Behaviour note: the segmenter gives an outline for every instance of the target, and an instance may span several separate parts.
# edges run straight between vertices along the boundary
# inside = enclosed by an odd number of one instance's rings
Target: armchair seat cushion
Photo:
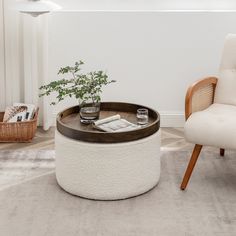
[[[209,107],[205,110],[193,113],[188,119],[185,124],[185,128],[184,129],[185,133],[185,137],[187,141],[195,144],[203,145],[212,146],[223,148],[236,149],[236,106],[230,105],[220,104],[214,103]]]

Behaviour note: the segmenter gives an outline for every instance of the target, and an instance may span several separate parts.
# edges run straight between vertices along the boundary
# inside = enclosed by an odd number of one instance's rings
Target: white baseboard
[[[160,126],[163,127],[183,127],[185,122],[185,120],[184,113],[180,112],[162,112],[160,111],[159,113],[161,117],[161,122]]]
[[[167,112],[169,111],[162,112],[160,111],[159,113],[161,117],[161,127],[183,127],[185,122],[184,113],[180,112]],[[55,112],[53,115],[53,126],[57,125],[56,124],[56,118],[57,114]]]

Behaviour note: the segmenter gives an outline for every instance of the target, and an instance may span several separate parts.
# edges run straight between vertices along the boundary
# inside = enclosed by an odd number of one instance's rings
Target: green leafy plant
[[[96,71],[90,72],[86,74],[81,73],[81,66],[85,63],[81,61],[77,62],[76,61],[74,66],[67,66],[59,70],[58,75],[70,75],[70,78],[65,78],[53,81],[46,85],[44,85],[39,88],[41,91],[40,97],[44,96],[48,96],[55,91],[57,94],[56,98],[58,102],[52,102],[51,105],[55,105],[56,103],[61,101],[68,97],[74,97],[79,100],[79,103],[85,103],[90,100],[94,103],[100,102],[101,99],[102,87],[111,83],[116,82],[115,80],[108,80],[108,77],[106,73],[102,71]]]

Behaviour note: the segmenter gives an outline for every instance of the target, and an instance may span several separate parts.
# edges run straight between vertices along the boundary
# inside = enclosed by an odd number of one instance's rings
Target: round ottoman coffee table
[[[136,130],[124,132],[104,132],[94,129],[92,125],[84,125],[80,123],[79,116],[79,106],[72,107],[58,114],[57,121],[57,129],[55,135],[56,165],[56,176],[58,184],[66,191],[74,195],[86,198],[100,200],[114,200],[123,199],[139,195],[148,191],[157,185],[160,177],[160,117],[158,113],[152,109],[140,105],[125,103],[108,102],[106,103],[101,103],[100,119],[106,117],[117,114],[131,122],[136,124],[136,112],[138,108],[147,108],[149,112],[149,123],[141,128]]]

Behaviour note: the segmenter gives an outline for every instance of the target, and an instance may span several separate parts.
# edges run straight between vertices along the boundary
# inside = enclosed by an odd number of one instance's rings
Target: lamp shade
[[[62,9],[60,8],[62,7],[57,4],[47,0],[25,0],[23,1],[18,1],[16,4],[16,10],[20,11],[20,12],[29,14],[36,17],[37,16],[41,14],[48,13],[52,11]]]

